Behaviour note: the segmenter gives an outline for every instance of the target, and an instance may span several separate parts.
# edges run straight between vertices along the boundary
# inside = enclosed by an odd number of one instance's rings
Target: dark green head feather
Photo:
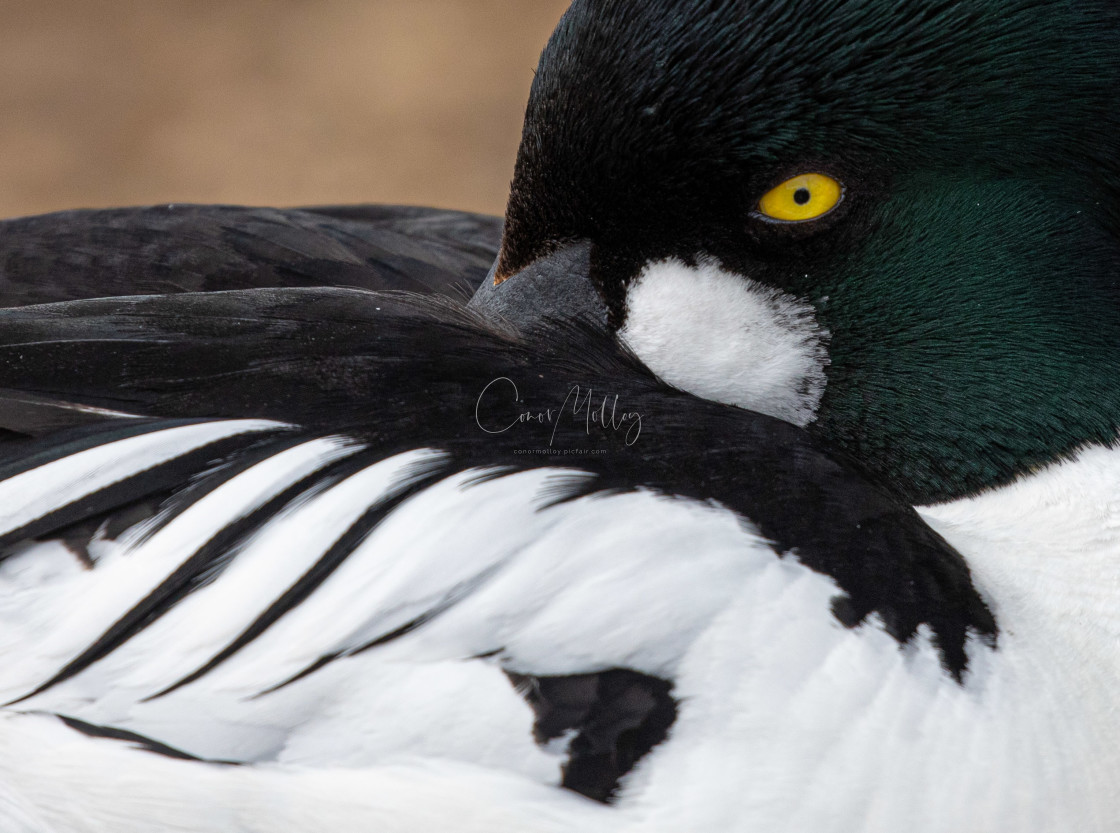
[[[808,300],[831,335],[828,384],[814,428],[915,501],[943,499],[998,484],[1091,442],[1112,441],[1120,423],[1120,86],[1120,5],[1097,0],[646,0],[576,0],[545,51],[533,89],[508,214],[500,271],[511,273],[569,240],[591,239],[593,276],[617,327],[625,320],[625,288],[645,263],[656,258],[714,256],[730,269]],[[762,222],[756,212],[759,197],[784,178],[809,171],[825,172],[845,184],[844,203],[820,221],[787,225]]]

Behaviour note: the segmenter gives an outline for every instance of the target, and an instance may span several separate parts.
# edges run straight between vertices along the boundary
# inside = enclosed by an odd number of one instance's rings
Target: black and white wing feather
[[[477,831],[497,822],[529,831],[639,822],[650,806],[671,812],[712,802],[739,817],[726,782],[716,762],[727,760],[718,738],[757,737],[746,758],[778,755],[772,777],[804,760],[792,734],[757,734],[773,724],[796,730],[797,689],[817,715],[828,692],[869,690],[899,672],[924,679],[907,703],[968,696],[960,681],[997,630],[962,558],[915,515],[790,423],[692,398],[666,387],[602,335],[572,323],[513,337],[440,297],[342,289],[272,289],[89,300],[0,311],[0,408],[7,429],[0,480],[0,642],[5,754],[31,756],[45,743],[88,765],[124,767],[145,785],[159,811],[185,829],[226,830],[175,808],[203,785],[222,784],[211,804],[224,812],[310,771],[362,773],[398,830],[420,830],[435,817]],[[375,811],[340,787],[351,775],[339,775],[329,788],[311,789],[308,808],[338,798],[341,829],[359,829]],[[300,830],[296,817],[258,809],[246,830]],[[44,765],[51,790],[90,782],[62,766]],[[110,811],[93,799],[74,813],[101,822]],[[163,767],[189,786],[168,797]],[[601,810],[571,800],[575,793],[614,804]],[[35,425],[34,412],[54,408],[50,430]]]

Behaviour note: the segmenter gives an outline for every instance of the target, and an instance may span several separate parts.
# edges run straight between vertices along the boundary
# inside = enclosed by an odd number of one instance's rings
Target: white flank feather
[[[587,476],[570,470],[450,474],[404,501],[312,593],[243,649],[193,683],[148,703],[142,699],[214,654],[309,567],[356,517],[447,462],[435,452],[415,452],[378,463],[274,517],[213,581],[110,656],[19,708],[50,710],[129,729],[206,757],[249,757],[260,763],[236,768],[170,760],[117,740],[88,738],[43,715],[9,713],[0,717],[0,795],[28,832],[167,829],[200,833],[310,830],[726,831],[786,833],[991,833],[1113,833],[1120,810],[1120,720],[1113,705],[1120,681],[1120,453],[1094,449],[1006,490],[924,511],[928,519],[965,555],[1001,626],[998,650],[973,642],[964,686],[947,675],[925,631],[903,649],[873,619],[854,631],[842,627],[829,611],[836,583],[773,551],[743,519],[721,507],[641,492],[555,501]],[[505,678],[504,670],[541,675],[585,673],[622,666],[673,680],[680,711],[670,733],[626,778],[615,805],[596,805],[556,787],[562,757],[531,742],[533,713]],[[200,540],[271,492],[260,484],[179,534]],[[102,561],[175,561],[183,550],[166,544]],[[260,693],[327,655],[339,657],[297,682],[265,695]],[[87,584],[82,606],[111,606],[113,587]],[[38,664],[39,644],[9,650]],[[28,682],[19,662],[0,671]],[[36,605],[51,606],[49,585]],[[383,646],[356,650],[395,633]]]

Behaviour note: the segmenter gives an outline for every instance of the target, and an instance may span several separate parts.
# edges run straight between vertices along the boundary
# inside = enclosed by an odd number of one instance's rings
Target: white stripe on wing
[[[205,422],[154,431],[94,447],[45,464],[0,482],[0,535],[20,528],[49,513],[137,474],[223,439],[243,434],[275,430],[285,426],[281,423],[264,420],[234,420]]]

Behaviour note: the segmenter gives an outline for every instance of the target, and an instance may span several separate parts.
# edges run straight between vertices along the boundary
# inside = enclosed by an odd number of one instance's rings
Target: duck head
[[[524,327],[544,316],[572,314],[597,318],[667,383],[704,397],[786,418],[829,440],[914,503],[943,500],[995,486],[1090,443],[1114,440],[1120,419],[1120,11],[1113,0],[575,0],[544,51],[532,89],[498,263],[473,304],[500,312]]]

